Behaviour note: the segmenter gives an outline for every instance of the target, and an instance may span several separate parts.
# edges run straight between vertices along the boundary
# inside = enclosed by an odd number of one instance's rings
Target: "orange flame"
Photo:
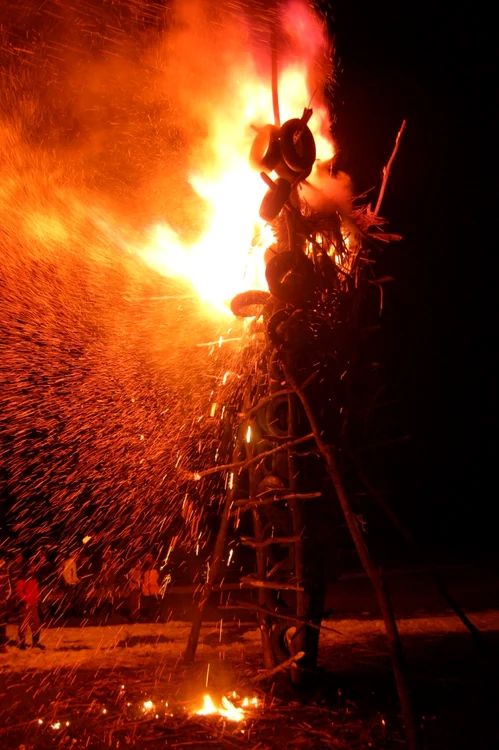
[[[244,709],[255,708],[258,704],[258,700],[254,698],[250,700],[244,697],[241,707],[237,706],[224,695],[221,699],[221,706],[217,707],[209,694],[205,694],[203,698],[203,707],[196,712],[197,715],[207,716],[216,714],[230,721],[240,722],[246,718],[246,714]],[[238,697],[233,693],[232,698]]]
[[[255,134],[250,125],[263,125],[273,121],[273,113],[270,74],[263,78],[254,65],[233,72],[229,96],[223,94],[211,113],[207,152],[211,157],[202,160],[197,170],[191,173],[190,184],[208,207],[208,219],[203,233],[194,244],[184,244],[169,225],[160,223],[150,228],[148,244],[138,250],[144,260],[163,275],[188,280],[202,300],[209,302],[216,312],[229,313],[230,299],[239,292],[251,289],[266,289],[263,258],[265,250],[274,241],[272,229],[259,218],[259,207],[267,188],[258,174],[251,170],[248,160],[249,151]],[[308,47],[299,63],[293,61],[284,65],[279,78],[279,98],[281,121],[299,117],[312,100],[314,114],[309,124],[316,141],[318,163],[332,158],[334,150],[329,133],[329,115],[325,106],[314,101],[314,92],[310,92],[307,82],[312,61],[311,51]],[[295,32],[307,36],[307,25],[315,32],[309,35],[314,45],[319,43],[317,23],[310,11],[295,3]]]

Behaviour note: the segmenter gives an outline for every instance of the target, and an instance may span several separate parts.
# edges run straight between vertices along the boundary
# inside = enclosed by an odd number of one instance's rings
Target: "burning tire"
[[[264,473],[265,476],[270,476],[273,472],[273,465],[272,456],[264,457],[259,465],[260,470]],[[263,439],[257,443],[257,455],[273,449],[275,447],[271,441]]]
[[[259,129],[251,147],[249,159],[250,165],[255,171],[268,173],[272,172],[275,168],[281,156],[279,142],[279,132],[278,128],[272,125],[267,125]]]
[[[266,421],[268,433],[275,437],[280,438],[284,438],[288,437],[288,423],[289,419],[288,408],[288,398],[286,394],[273,399],[268,406],[266,412]]]
[[[293,639],[296,633],[296,626],[293,625],[288,621],[283,620],[276,623],[272,628],[271,640],[273,650],[278,662],[281,663],[290,658],[294,651],[293,648]]]
[[[257,495],[260,496],[268,492],[270,493],[275,490],[280,490],[285,488],[284,482],[278,477],[272,475],[270,476],[266,476],[259,484],[257,490]]]
[[[256,317],[262,314],[264,307],[270,296],[268,292],[262,291],[248,291],[236,295],[232,300],[230,306],[232,313],[237,317]]]
[[[266,278],[271,294],[284,301],[292,303],[299,303],[309,299],[315,289],[314,268],[312,263],[304,254],[285,251],[277,255],[270,260],[266,268]]]
[[[270,377],[274,380],[279,382],[279,384],[285,379],[282,361],[279,350],[274,350],[269,358],[268,367],[268,373]]]
[[[273,473],[288,484],[289,478],[288,455],[284,452],[280,452],[273,455],[272,467]]]
[[[314,137],[308,126],[302,124],[302,120],[296,118],[287,121],[282,126],[279,133],[279,139],[281,151],[284,160],[290,169],[301,174],[305,173],[308,175],[311,171],[316,158],[316,149]]]
[[[279,327],[288,320],[291,314],[290,309],[280,309],[272,315],[267,325],[266,335],[270,344],[274,347],[278,348],[285,343],[285,337],[283,332]]]

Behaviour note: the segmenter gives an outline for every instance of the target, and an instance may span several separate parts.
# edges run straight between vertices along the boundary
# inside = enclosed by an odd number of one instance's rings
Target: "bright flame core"
[[[168,224],[160,223],[150,228],[149,242],[138,251],[147,263],[166,276],[187,280],[202,300],[210,303],[216,310],[228,313],[230,301],[235,294],[252,289],[267,289],[263,253],[275,241],[271,228],[259,218],[259,208],[267,189],[259,174],[250,169],[248,158],[255,132],[250,125],[260,126],[273,122],[273,112],[270,75],[263,79],[254,68],[234,72],[229,97],[225,96],[215,108],[209,123],[208,149],[197,170],[192,171],[189,181],[194,190],[206,203],[208,214],[205,230],[194,244],[183,244],[177,234]],[[318,163],[332,158],[334,151],[329,134],[329,115],[325,106],[315,101],[307,85],[307,61],[284,66],[279,76],[279,101],[281,122],[301,116],[305,107],[312,103],[314,113],[309,125],[315,138]],[[309,23],[316,23],[310,15]]]

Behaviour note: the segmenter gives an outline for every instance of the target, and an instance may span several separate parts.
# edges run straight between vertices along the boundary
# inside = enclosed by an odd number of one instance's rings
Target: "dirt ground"
[[[0,748],[7,750],[43,750],[53,747],[96,750],[111,748],[245,748],[263,750],[267,748],[403,748],[405,744],[382,626],[379,620],[337,619],[326,623],[332,630],[323,631],[321,638],[321,668],[310,687],[297,694],[291,690],[285,677],[259,683],[251,682],[260,667],[259,635],[253,622],[221,626],[219,622],[205,625],[195,664],[186,668],[180,659],[190,625],[184,622],[48,629],[42,636],[46,651],[9,649],[8,655],[0,655]],[[486,636],[489,651],[479,656],[468,633],[452,615],[407,618],[400,623],[414,682],[425,746],[432,750],[486,750],[499,747],[498,710],[495,667],[499,645],[499,611],[475,613],[474,620]],[[249,703],[240,722],[215,715],[198,715],[207,692],[218,707],[224,695],[238,708],[246,697]],[[9,635],[15,637],[15,626],[9,626]]]

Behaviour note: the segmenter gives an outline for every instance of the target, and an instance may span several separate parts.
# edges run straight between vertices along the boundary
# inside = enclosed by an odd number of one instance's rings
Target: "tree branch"
[[[246,576],[241,579],[241,583],[245,583],[251,586],[258,588],[265,588],[273,590],[281,590],[298,591],[296,592],[304,591],[304,588],[295,584],[279,583],[281,582],[267,580],[263,581],[250,576]]]
[[[234,514],[241,510],[245,511],[252,508],[270,504],[276,502],[292,500],[305,500],[317,498],[322,496],[322,493],[318,492],[312,493],[293,493],[279,496],[274,490],[274,496],[266,499],[243,499],[235,501],[233,507],[236,509],[231,512]]]
[[[267,403],[269,403],[277,397],[284,395],[288,395],[293,392],[292,389],[287,388],[272,393],[267,396],[263,398],[255,405],[248,410],[245,414],[241,415],[241,419],[248,419]],[[315,371],[306,379],[302,385],[303,390],[314,380],[318,373],[319,372]]]
[[[294,535],[296,536],[269,537],[260,541],[247,537],[241,537],[241,544],[255,548],[260,547],[264,547],[269,546],[273,544],[281,544],[288,545],[300,541],[301,537],[298,535]]]
[[[282,671],[290,667],[296,662],[303,658],[305,654],[304,650],[299,652],[277,666],[270,670],[263,671],[254,677],[252,678],[252,682],[259,682],[272,677]]]
[[[384,196],[388,180],[391,172],[391,168],[399,147],[401,138],[406,126],[406,120],[404,119],[397,135],[394,148],[391,156],[386,166],[383,170],[383,179],[378,199],[374,213],[375,216],[379,214]]]
[[[251,465],[264,459],[269,456],[293,446],[309,441],[313,438],[313,434],[308,434],[308,435],[297,438],[295,440],[286,442],[275,448],[261,453],[252,458],[234,462],[229,464],[225,464],[198,472],[185,472],[192,479],[198,480],[206,476],[230,469],[244,469]]]
[[[344,634],[333,628],[322,624],[318,625],[308,620],[296,616],[282,614],[261,606],[252,603],[236,601],[234,605],[228,605],[220,606],[219,609],[243,609],[253,611],[261,612],[274,618],[294,622],[299,622],[312,628],[318,630],[326,630],[340,635]]]

